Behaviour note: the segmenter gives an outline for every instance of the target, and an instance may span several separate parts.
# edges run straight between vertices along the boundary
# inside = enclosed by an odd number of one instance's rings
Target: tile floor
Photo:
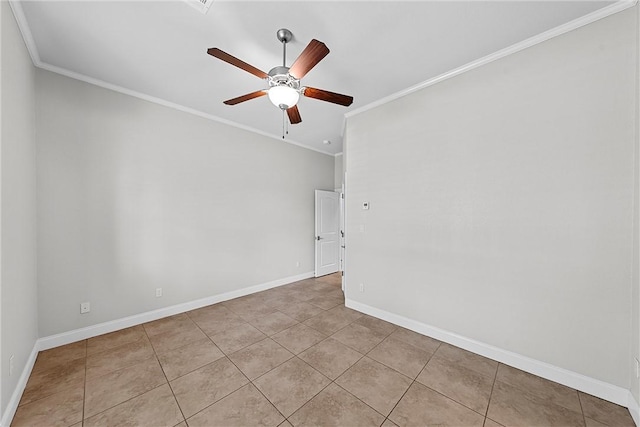
[[[634,426],[628,410],[618,406],[352,310],[345,307],[337,274],[295,283],[49,350],[40,353],[13,421],[12,426],[109,426],[132,425],[155,426],[411,426],[441,425],[464,426]]]

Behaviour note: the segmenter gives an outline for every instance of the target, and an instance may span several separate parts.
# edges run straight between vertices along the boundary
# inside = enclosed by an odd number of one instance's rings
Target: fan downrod
[[[292,40],[293,35],[291,31],[287,29],[283,28],[278,30],[276,35],[277,35],[278,40],[282,43],[283,49],[283,59],[282,66],[286,68],[286,44],[290,41]]]

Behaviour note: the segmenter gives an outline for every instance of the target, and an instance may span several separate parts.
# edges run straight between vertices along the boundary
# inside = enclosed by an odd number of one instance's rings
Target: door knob
[[[322,239],[322,237],[318,236],[316,238],[317,242],[318,241]]]

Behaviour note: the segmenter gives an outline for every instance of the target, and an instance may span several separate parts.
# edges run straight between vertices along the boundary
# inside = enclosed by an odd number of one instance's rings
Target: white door
[[[340,255],[340,193],[329,191],[315,190],[315,277],[321,276],[333,273],[339,271]]]

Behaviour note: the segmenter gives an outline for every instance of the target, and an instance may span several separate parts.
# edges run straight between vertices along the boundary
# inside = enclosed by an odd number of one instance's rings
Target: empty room
[[[0,426],[7,426],[466,426],[636,426],[640,421],[640,6],[637,1],[484,1],[285,1],[185,0],[107,1],[3,0],[0,7]]]

